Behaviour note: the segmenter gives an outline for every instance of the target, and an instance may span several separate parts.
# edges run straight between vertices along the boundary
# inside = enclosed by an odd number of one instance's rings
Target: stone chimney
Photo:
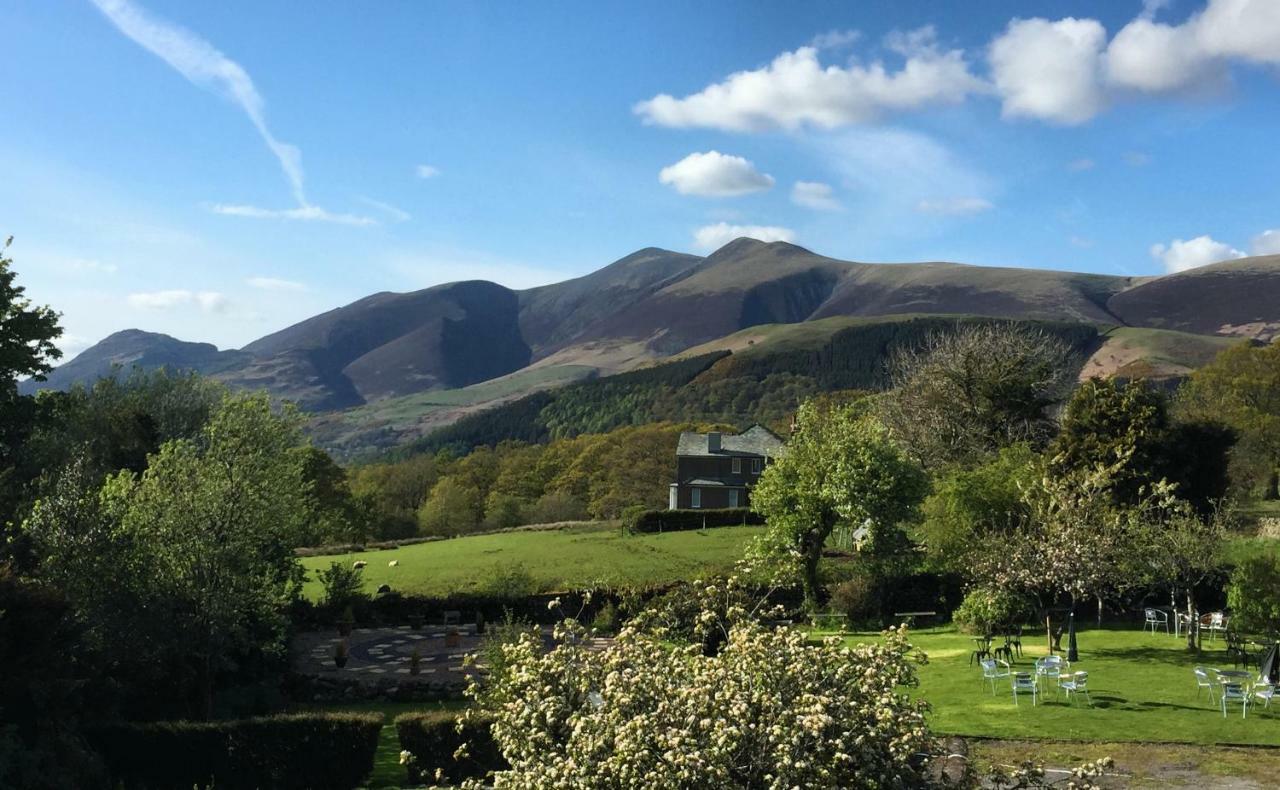
[[[712,453],[719,453],[721,450],[721,446],[722,434],[719,432],[711,432],[707,434],[707,441],[708,451]]]

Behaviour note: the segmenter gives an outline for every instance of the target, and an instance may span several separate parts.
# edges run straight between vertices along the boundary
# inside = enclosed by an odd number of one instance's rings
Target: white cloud
[[[738,156],[725,155],[713,150],[705,153],[693,153],[676,163],[661,169],[659,176],[659,182],[672,186],[681,194],[722,197],[743,195],[770,189],[776,183],[771,176],[758,172],[750,161]]]
[[[246,70],[207,41],[179,26],[157,19],[129,0],[90,0],[125,36],[164,61],[195,85],[226,97],[241,108],[279,164],[288,182],[299,211],[307,216],[288,216],[288,212],[275,212],[249,207],[227,207],[251,210],[219,212],[239,216],[268,216],[338,222],[344,224],[369,224],[349,215],[333,214],[310,204],[306,198],[300,150],[293,145],[277,140],[265,121],[265,102]]]
[[[889,43],[906,58],[901,68],[891,72],[880,60],[864,65],[854,62],[845,67],[820,65],[817,47],[808,46],[779,55],[767,67],[735,73],[695,94],[678,99],[666,93],[639,103],[632,109],[648,123],[677,128],[701,127],[735,131],[755,131],[778,128],[795,129],[808,125],[828,129],[871,121],[887,113],[916,109],[935,104],[960,104],[968,95],[986,90],[985,84],[971,73],[961,50],[939,50],[931,29],[921,32],[892,38]]]
[[[128,0],[92,0],[102,13],[126,36],[163,60],[194,84],[221,94],[239,105],[276,158],[289,181],[296,200],[301,205],[306,205],[300,151],[295,147],[276,139],[265,122],[265,103],[247,72],[237,63],[226,56],[211,44],[181,27],[163,22],[151,16]]]
[[[1106,42],[1106,30],[1094,19],[1065,18],[1054,22],[1040,18],[1012,20],[1004,32],[991,43],[988,54],[996,87],[1002,98],[1002,115],[1007,118],[1027,117],[1068,125],[1080,124],[1094,117],[1107,103],[1100,79],[1102,50]]]
[[[330,212],[317,206],[310,205],[291,209],[270,209],[248,205],[213,204],[210,208],[214,213],[231,216],[264,219],[278,219],[325,222],[355,226],[366,226],[378,224],[376,220],[363,216]]]
[[[248,279],[247,283],[252,287],[260,290],[275,291],[300,292],[307,290],[306,286],[302,283],[290,280],[270,277],[257,276]]]
[[[1236,58],[1260,64],[1280,64],[1280,4],[1272,0],[1210,0],[1203,12],[1186,24],[1194,26],[1197,39],[1204,50],[1217,57]]]
[[[415,175],[421,179],[428,179],[433,178],[439,175],[441,171],[436,167],[426,164],[417,164],[414,170]]]
[[[224,294],[212,291],[193,292],[184,289],[141,292],[132,293],[127,296],[127,302],[132,308],[150,310],[166,310],[193,305],[205,312],[222,312],[228,307],[228,301]]]
[[[1164,265],[1167,272],[1173,273],[1185,271],[1219,261],[1244,257],[1245,253],[1225,243],[1217,241],[1206,234],[1189,240],[1176,239],[1168,244],[1155,244],[1150,249],[1150,255]]]
[[[745,237],[767,242],[783,241],[792,243],[795,239],[795,232],[786,227],[750,225],[733,225],[723,222],[698,228],[694,234],[694,241],[697,248],[706,251],[713,251],[738,238]]]
[[[1269,229],[1254,237],[1251,244],[1251,254],[1256,255],[1280,255],[1280,229]]]
[[[791,194],[792,203],[816,210],[831,211],[838,211],[842,209],[841,203],[833,197],[833,190],[830,185],[819,182],[798,181],[794,184]]]
[[[405,222],[412,218],[410,214],[397,206],[388,203],[364,196],[357,196],[358,200],[367,205],[383,212],[396,222]]]
[[[1093,159],[1087,158],[1080,158],[1072,161],[1067,164],[1067,169],[1074,172],[1080,172],[1090,170],[1096,168],[1096,163]]]
[[[990,201],[977,197],[954,197],[941,199],[925,199],[918,202],[916,208],[921,213],[945,215],[950,216],[964,216],[978,214],[989,210],[994,207]]]
[[[86,337],[78,335],[64,333],[57,339],[54,342],[58,349],[62,351],[63,355],[63,362],[67,361],[86,349],[95,344],[96,341]]]
[[[1177,90],[1194,85],[1208,85],[1226,76],[1222,63],[1217,62],[1200,46],[1193,28],[1187,25],[1173,26],[1155,22],[1146,18],[1137,18],[1118,32],[1108,46],[1105,58],[1106,79],[1115,86],[1150,93],[1159,93]]]

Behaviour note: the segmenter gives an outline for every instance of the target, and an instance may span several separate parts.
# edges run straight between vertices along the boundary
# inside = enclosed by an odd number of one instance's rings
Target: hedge
[[[111,785],[140,790],[201,787],[225,789],[282,788],[345,790],[361,785],[371,772],[383,718],[381,714],[332,713],[306,713],[223,721],[195,722],[119,723],[88,728],[86,735],[90,744],[100,753],[111,777]]]
[[[706,527],[714,527],[763,524],[765,518],[747,508],[652,510],[639,513],[628,526],[631,531],[641,533],[694,530]]]
[[[409,781],[414,784],[435,782],[435,771],[441,769],[443,782],[456,784],[468,779],[482,779],[492,772],[509,768],[490,732],[488,719],[475,719],[465,722],[459,732],[457,714],[446,712],[405,713],[396,718],[395,722],[401,750],[413,753],[414,760],[409,769]],[[468,744],[467,758],[456,760],[453,753],[464,743]]]

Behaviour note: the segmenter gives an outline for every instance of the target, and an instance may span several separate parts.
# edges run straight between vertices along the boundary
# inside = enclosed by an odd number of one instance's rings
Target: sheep
[[[357,570],[365,568],[368,562],[361,560],[353,562],[352,568]]]
[[[391,587],[387,584],[382,584],[377,589],[376,593],[380,595],[387,594],[391,592]]]
[[[398,567],[400,561],[396,560],[391,560],[388,564],[389,567]]]

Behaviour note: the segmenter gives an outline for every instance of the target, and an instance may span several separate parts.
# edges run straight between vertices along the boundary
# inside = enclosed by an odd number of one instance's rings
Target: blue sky
[[[1280,251],[1280,4],[1272,0],[1207,0],[1072,2],[659,3],[175,2],[171,0],[19,0],[6,5],[6,44],[0,48],[0,159],[7,184],[0,194],[1,232],[17,237],[10,253],[31,296],[62,311],[70,353],[118,329],[137,327],[232,347],[367,294],[481,277],[521,288],[583,274],[646,245],[702,253],[737,235],[787,239],[833,257],[867,261],[945,261],[1151,275],[1245,254]]]

